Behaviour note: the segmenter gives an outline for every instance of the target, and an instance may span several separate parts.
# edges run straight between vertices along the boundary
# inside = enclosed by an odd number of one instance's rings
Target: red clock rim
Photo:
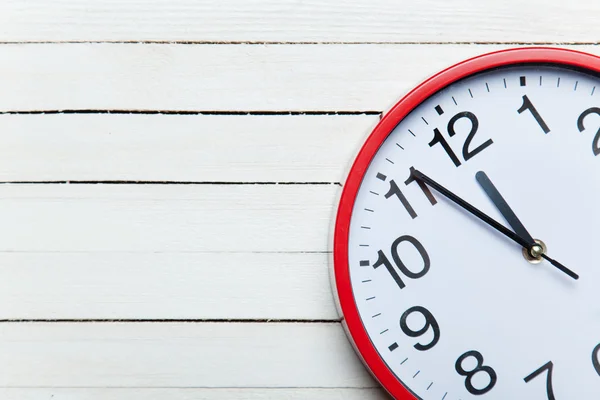
[[[600,57],[582,52],[559,48],[532,47],[503,50],[482,55],[463,61],[444,70],[423,82],[394,105],[383,117],[366,140],[352,165],[341,194],[335,224],[333,240],[333,258],[335,286],[346,330],[367,367],[384,388],[397,400],[417,400],[414,396],[396,377],[381,358],[369,338],[360,318],[351,287],[348,259],[348,245],[350,221],[356,197],[365,173],[378,149],[393,130],[410,112],[432,95],[453,83],[469,76],[491,69],[513,65],[535,64],[556,64],[600,73]]]

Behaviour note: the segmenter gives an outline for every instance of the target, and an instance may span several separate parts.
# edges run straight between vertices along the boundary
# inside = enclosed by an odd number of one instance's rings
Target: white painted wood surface
[[[216,320],[227,319],[272,320],[339,320],[333,301],[329,281],[329,253],[289,253],[167,252],[147,251],[143,252],[51,251],[4,252],[0,253],[0,316],[0,320],[97,319],[107,320],[172,319]]]
[[[13,252],[191,252],[235,253],[246,252],[324,252],[329,249],[328,234],[334,212],[334,201],[340,188],[336,185],[127,185],[68,185],[21,185],[0,185],[0,220],[11,229],[0,230],[0,251]]]
[[[21,44],[0,46],[0,84],[5,94],[0,99],[0,111],[65,110],[134,110],[229,111],[384,111],[393,105],[400,97],[429,76],[459,61],[484,53],[511,47],[504,45],[266,45],[90,44],[63,44]],[[600,54],[598,46],[569,46],[582,51]]]
[[[233,399],[256,400],[308,400],[390,400],[379,388],[320,388],[316,389],[306,388],[290,388],[286,389],[268,388],[250,389],[228,388],[204,388],[200,389],[194,388],[162,389],[142,388],[50,388],[18,389],[11,388],[7,389],[0,389],[0,396],[5,400],[37,400],[41,399],[64,400],[164,400],[170,399],[187,400],[229,400]]]
[[[232,1],[152,0],[141,2],[137,0],[98,0],[94,1],[62,0],[58,3],[41,0],[27,1],[5,1],[0,10],[0,37],[5,41],[203,41],[341,42],[515,42],[597,42],[597,23],[591,16],[600,13],[600,3],[594,0],[585,0],[566,2],[534,0],[475,1],[471,0],[319,0],[296,1],[292,0],[236,0]]]
[[[217,115],[139,115],[60,114],[56,115],[0,115],[0,182],[27,181],[117,181],[235,182],[341,182],[357,149],[379,120],[378,115],[313,115],[309,116]]]
[[[6,324],[0,327],[0,351],[3,360],[0,366],[0,384],[4,386],[33,387],[79,387],[210,388],[356,388],[375,387],[375,383],[362,367],[337,323],[162,323],[54,323]]]
[[[0,370],[0,399],[90,400],[250,399],[381,400],[387,398],[354,354],[339,322],[329,282],[331,248],[329,237],[337,197],[354,154],[383,111],[425,78],[464,58],[521,44],[547,43],[599,54],[597,25],[592,16],[600,12],[600,3],[590,0],[574,2],[437,0],[211,1],[174,0],[18,1],[0,2],[0,184]]]

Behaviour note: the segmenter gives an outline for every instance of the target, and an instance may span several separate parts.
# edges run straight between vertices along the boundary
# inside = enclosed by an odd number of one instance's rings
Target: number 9
[[[434,347],[438,342],[440,338],[440,331],[438,323],[434,317],[426,308],[420,306],[416,306],[409,309],[401,316],[400,323],[400,327],[405,334],[410,337],[417,337],[421,336],[431,328],[433,329],[434,338],[429,344],[422,344],[418,343],[413,346],[420,351],[425,351]],[[425,323],[423,327],[415,331],[409,328],[407,324],[407,318],[413,313],[420,313],[425,319]]]

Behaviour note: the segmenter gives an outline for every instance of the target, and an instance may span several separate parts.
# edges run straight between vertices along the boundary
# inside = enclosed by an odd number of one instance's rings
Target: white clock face
[[[600,155],[596,156],[600,131],[600,79],[593,75],[557,66],[528,65],[496,69],[460,81],[429,98],[406,117],[385,140],[366,171],[353,207],[348,246],[349,274],[357,308],[367,334],[386,365],[415,397],[426,400],[509,399],[547,400],[596,399],[600,396],[600,270],[597,253],[600,224]],[[576,281],[545,260],[534,265],[524,258],[522,247],[462,209],[432,187],[410,177],[412,166],[504,225],[510,227],[476,178],[478,171],[486,174],[529,232],[547,245],[547,254],[581,277]]]

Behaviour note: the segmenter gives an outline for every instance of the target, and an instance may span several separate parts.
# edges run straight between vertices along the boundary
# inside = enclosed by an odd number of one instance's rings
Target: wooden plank
[[[328,233],[333,220],[335,198],[341,187],[334,185],[62,185],[0,185],[0,218],[7,229],[0,230],[0,252],[149,252],[153,253],[198,252],[320,252],[329,250]]]
[[[0,181],[100,181],[115,180],[119,181],[264,182],[340,182],[362,141],[379,120],[378,116],[342,116],[320,115],[313,116],[199,115],[86,115],[0,115],[0,150]]]
[[[40,253],[0,253],[0,305],[0,319],[21,320],[110,319],[142,320],[155,319],[188,319],[311,320],[338,320],[329,279],[329,253],[319,253],[95,253],[44,252]]]
[[[51,388],[11,389],[0,389],[0,396],[5,400],[37,400],[41,399],[66,400],[169,400],[177,399],[182,400],[229,400],[234,399],[257,400],[271,400],[275,399],[290,400],[389,400],[389,396],[381,389],[370,388],[366,389],[359,388],[345,389],[333,388],[306,389],[302,388],[292,389],[273,389],[269,388],[251,389],[154,389],[136,388],[138,389],[91,388],[79,389]]]
[[[266,45],[180,45],[116,44],[29,44],[0,46],[0,110],[57,110],[71,109],[148,110],[289,111],[319,110],[342,111],[385,110],[409,90],[429,76],[463,59],[508,46],[452,45],[417,46],[413,45]],[[600,50],[593,46],[575,46],[581,50],[599,54]]]
[[[316,324],[192,323],[157,323],[117,324],[77,323],[73,324],[22,323],[0,325],[0,385],[14,387],[87,387],[202,388],[373,388],[377,386],[369,376],[352,349],[339,323]]]
[[[593,0],[565,2],[526,2],[515,0],[496,1],[446,0],[352,0],[341,2],[334,0],[309,1],[243,0],[220,2],[185,0],[152,0],[141,2],[134,0],[119,1],[101,0],[83,4],[75,0],[65,0],[58,3],[36,0],[24,2],[12,1],[2,3],[0,10],[0,39],[6,41],[137,41],[148,40],[171,41],[276,41],[300,42],[307,41],[324,42],[516,42],[597,42],[597,27],[593,18],[584,17],[600,13],[600,4]]]

